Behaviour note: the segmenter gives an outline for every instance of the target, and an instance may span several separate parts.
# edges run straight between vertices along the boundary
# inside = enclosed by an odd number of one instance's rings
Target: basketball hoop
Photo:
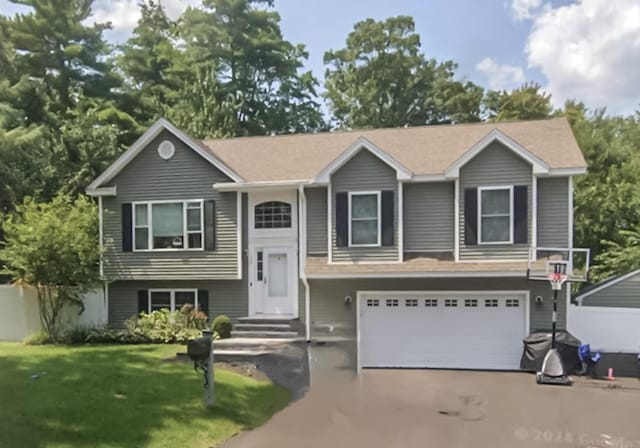
[[[567,280],[568,279],[568,275],[557,272],[553,272],[553,273],[548,274],[548,279],[551,285],[552,289],[552,290],[557,291],[561,290],[563,285]]]

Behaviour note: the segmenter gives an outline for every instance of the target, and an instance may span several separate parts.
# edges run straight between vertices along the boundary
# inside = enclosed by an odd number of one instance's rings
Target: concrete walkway
[[[280,447],[425,447],[591,447],[640,448],[640,381],[631,379],[616,381],[614,389],[608,382],[579,379],[573,387],[538,386],[532,374],[458,371],[400,370],[365,370],[357,379],[342,381],[320,380],[314,382],[308,394],[276,415],[264,426],[240,435],[224,444],[224,448]]]

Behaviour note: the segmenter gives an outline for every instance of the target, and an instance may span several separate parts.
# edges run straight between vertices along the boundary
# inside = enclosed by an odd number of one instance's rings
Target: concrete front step
[[[279,331],[257,330],[247,331],[237,330],[233,330],[231,333],[232,339],[237,338],[272,338],[276,339],[289,338],[294,338],[300,335],[294,331]]]
[[[294,331],[294,328],[290,324],[286,323],[280,324],[258,323],[239,323],[234,326],[235,331]]]

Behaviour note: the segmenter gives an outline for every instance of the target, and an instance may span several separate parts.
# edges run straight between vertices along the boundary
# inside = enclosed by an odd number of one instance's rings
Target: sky
[[[356,22],[368,18],[381,19],[402,14],[413,16],[425,55],[441,60],[454,60],[460,65],[456,76],[492,89],[510,89],[529,81],[535,81],[551,94],[554,105],[561,106],[566,99],[574,98],[584,102],[591,108],[606,107],[610,113],[629,114],[640,108],[640,0],[324,0],[275,0],[275,8],[281,16],[281,27],[285,38],[294,43],[305,43],[310,56],[306,65],[321,81],[324,73],[323,55],[326,50],[343,48],[346,38]],[[113,29],[104,35],[111,42],[120,42],[128,37],[138,18],[137,0],[94,0],[95,21],[111,21]],[[169,15],[175,19],[189,5],[199,4],[199,0],[161,0]],[[0,12],[6,15],[25,10],[4,0],[0,0]]]

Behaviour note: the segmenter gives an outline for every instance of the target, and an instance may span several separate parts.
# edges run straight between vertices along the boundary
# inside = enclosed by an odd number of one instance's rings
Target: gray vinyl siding
[[[398,261],[398,184],[395,170],[367,150],[362,150],[334,173],[331,180],[332,184],[332,257],[334,262]],[[374,191],[381,191],[383,190],[391,190],[395,192],[394,209],[394,222],[395,242],[394,246],[368,247],[336,247],[335,218],[335,194],[339,192]]]
[[[465,239],[464,192],[465,188],[488,186],[509,186],[524,185],[528,186],[528,238],[531,243],[532,227],[532,165],[526,161],[500,143],[494,142],[469,161],[460,171],[460,196],[459,200],[460,210],[460,260],[471,260],[528,259],[528,244],[512,245],[499,244],[493,245],[489,244],[466,246]]]
[[[109,285],[109,326],[117,328],[122,327],[126,320],[138,314],[138,291],[158,288],[165,289],[205,289],[209,291],[209,307],[208,314],[211,320],[222,313],[232,318],[246,316],[248,312],[247,287],[245,280],[223,280],[221,281],[123,281],[115,282]]]
[[[445,252],[454,250],[454,182],[435,182],[433,183],[417,183],[405,184],[403,193],[404,205],[404,252]]]
[[[309,188],[305,189],[305,193],[307,200],[307,252],[310,254],[327,254],[327,188],[322,187],[320,188]]]
[[[568,178],[538,178],[537,183],[538,188],[537,205],[537,246],[544,247],[555,247],[562,248],[569,247],[568,229],[569,209],[568,189],[569,185]]]
[[[551,329],[552,292],[547,282],[529,281],[525,279],[506,278],[498,279],[461,278],[453,279],[404,279],[395,279],[311,280],[311,315],[312,337],[319,337],[334,334],[354,336],[356,331],[356,303],[357,291],[442,291],[453,290],[494,291],[507,290],[530,291],[530,309],[530,332]],[[558,307],[558,327],[564,330],[566,323],[566,290],[559,292]],[[537,296],[542,296],[544,300],[541,304],[534,301]],[[345,297],[350,297],[354,300],[349,304],[345,303]],[[392,329],[381,329],[381,331],[392,331]]]
[[[213,189],[213,183],[230,181],[224,174],[165,130],[116,176],[110,184],[117,187],[117,197],[104,197],[105,275],[109,281],[120,280],[139,280],[190,279],[194,280],[235,279],[237,274],[237,194],[233,192],[220,192]],[[121,204],[136,201],[171,200],[185,200],[190,199],[215,200],[216,220],[216,251],[123,252],[121,236]],[[175,154],[170,160],[162,160],[155,151],[159,143],[167,138],[175,144]]]
[[[628,308],[640,308],[640,272],[626,279],[612,285],[606,287],[584,298],[581,305],[585,306],[617,307]]]

